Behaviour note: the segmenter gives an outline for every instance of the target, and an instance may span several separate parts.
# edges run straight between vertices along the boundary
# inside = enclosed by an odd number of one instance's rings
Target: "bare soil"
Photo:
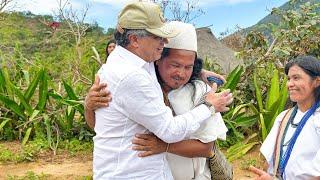
[[[58,152],[58,154],[54,156],[50,151],[45,153],[41,153],[40,157],[36,161],[32,162],[14,163],[8,163],[0,162],[0,179],[6,179],[10,176],[20,176],[18,177],[26,176],[28,172],[32,172],[38,175],[44,174],[46,178],[44,179],[83,179],[83,177],[92,177],[92,153],[84,153],[70,156],[67,152]],[[254,179],[255,175],[245,169],[249,164],[254,165],[257,167],[262,168],[264,163],[263,157],[259,152],[259,147],[257,146],[242,158],[232,162],[234,169],[234,179],[239,180]],[[19,143],[11,143],[0,143],[0,145],[3,145],[13,151],[17,151],[20,147]]]

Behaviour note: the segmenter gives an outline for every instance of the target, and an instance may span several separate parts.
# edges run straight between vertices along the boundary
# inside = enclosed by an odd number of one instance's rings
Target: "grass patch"
[[[43,174],[44,173],[39,174],[39,175],[31,171],[29,171],[25,174],[27,175],[21,176],[10,176],[10,174],[7,178],[7,180],[44,180],[48,179],[49,175]]]
[[[255,159],[246,159],[248,160],[241,161],[240,165],[240,169],[245,170],[249,170],[247,169],[251,166],[255,166],[256,168],[257,164],[257,160]]]

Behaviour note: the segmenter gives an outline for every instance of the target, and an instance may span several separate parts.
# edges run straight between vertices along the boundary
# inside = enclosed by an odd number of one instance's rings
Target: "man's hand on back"
[[[98,75],[96,75],[94,84],[93,85],[90,89],[85,99],[85,104],[86,110],[90,110],[93,111],[99,108],[104,107],[108,107],[112,99],[110,91],[107,90],[107,84],[103,83],[100,84],[100,79]]]

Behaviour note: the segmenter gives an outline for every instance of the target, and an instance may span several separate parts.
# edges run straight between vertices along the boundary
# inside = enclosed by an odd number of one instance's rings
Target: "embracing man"
[[[118,19],[117,31],[115,35],[117,46],[113,52],[108,58],[107,63],[101,67],[98,74],[102,83],[107,83],[113,99],[110,103],[108,107],[100,108],[95,111],[96,123],[95,121],[94,154],[93,165],[94,179],[173,179],[164,153],[154,155],[143,158],[138,158],[138,153],[132,149],[132,140],[136,134],[145,134],[152,133],[166,143],[172,143],[180,141],[188,137],[199,129],[200,126],[208,121],[214,121],[210,118],[215,112],[222,112],[228,110],[227,106],[232,102],[232,95],[227,91],[218,94],[210,90],[204,98],[205,104],[201,104],[192,110],[180,115],[173,117],[171,109],[164,104],[163,96],[161,87],[157,80],[154,64],[154,61],[160,59],[164,46],[168,38],[174,37],[178,34],[174,28],[165,23],[159,6],[150,2],[136,2],[127,5],[121,12]]]

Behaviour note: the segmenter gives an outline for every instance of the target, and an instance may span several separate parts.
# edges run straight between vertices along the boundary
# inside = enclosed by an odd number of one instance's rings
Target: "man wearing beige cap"
[[[159,81],[166,100],[165,103],[172,108],[173,112],[177,115],[185,113],[197,105],[202,103],[201,99],[206,92],[210,91],[210,86],[199,80],[199,73],[202,67],[202,63],[201,59],[197,58],[197,38],[195,28],[193,25],[181,22],[174,21],[169,23],[182,30],[180,34],[172,39],[166,44],[160,60],[156,62],[156,69]],[[211,176],[206,157],[212,156],[213,141],[219,138],[225,140],[227,129],[222,118],[220,113],[215,113],[210,117],[211,119],[202,124],[198,130],[190,136],[190,139],[170,144],[166,156],[172,173],[175,180],[210,180]],[[144,134],[135,136],[133,141],[135,150],[142,151],[138,156],[144,157],[165,152],[167,144],[152,134]]]
[[[200,105],[191,111],[179,116],[173,117],[171,110],[163,102],[163,98],[161,89],[156,77],[153,61],[160,58],[164,45],[168,38],[176,35],[174,29],[164,23],[160,8],[158,5],[148,2],[137,2],[128,5],[123,9],[119,16],[117,30],[115,37],[117,46],[111,55],[109,56],[106,64],[102,66],[98,73],[102,83],[107,83],[109,89],[112,93],[113,99],[108,108],[100,108],[95,111],[96,121],[95,129],[96,135],[94,138],[94,156],[93,163],[94,179],[172,179],[171,173],[163,153],[143,158],[139,158],[136,151],[132,150],[132,145],[131,141],[136,134],[153,133],[167,143],[178,142],[197,130],[212,114],[214,110],[221,111],[227,110],[227,106],[232,98],[231,95],[216,94],[210,91],[205,98],[207,105]]]

